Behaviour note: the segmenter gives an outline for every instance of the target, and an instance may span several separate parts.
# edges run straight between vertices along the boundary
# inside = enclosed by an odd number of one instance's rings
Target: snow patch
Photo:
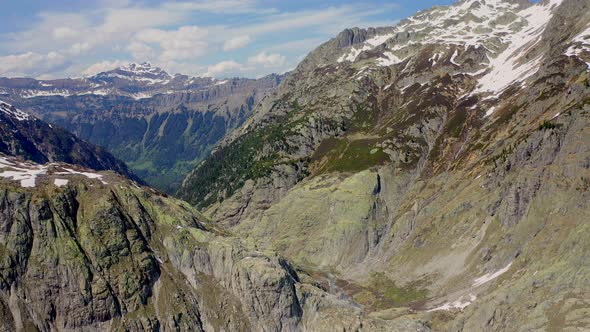
[[[521,64],[523,56],[537,44],[547,24],[553,15],[552,11],[553,7],[560,4],[562,0],[551,0],[546,3],[542,2],[518,12],[518,15],[525,19],[529,24],[520,31],[512,34],[505,35],[501,40],[508,45],[505,50],[490,60],[491,71],[479,79],[479,84],[473,93],[490,93],[495,96],[498,96],[511,85],[525,80],[537,72],[541,58],[541,56]]]
[[[103,180],[103,175],[101,174],[90,172],[81,172],[66,168],[64,168],[64,172],[58,172],[54,174],[65,175],[69,175],[67,174],[76,175],[82,175],[90,179],[96,179],[100,180],[104,185],[108,184],[107,182]]]
[[[65,179],[55,179],[54,181],[54,185],[58,187],[61,187],[67,185],[69,182],[69,180]]]
[[[0,169],[4,169],[8,168],[8,170],[5,170],[0,173],[0,177],[11,179],[15,181],[20,181],[20,185],[25,188],[30,188],[36,186],[36,177],[47,172],[47,168],[42,166],[28,163],[19,163],[13,162],[4,156],[0,156]]]
[[[68,97],[72,95],[72,93],[68,90],[64,89],[44,90],[32,90],[28,89],[30,90],[24,90],[21,95],[23,98],[27,99],[39,97],[57,96]]]
[[[398,57],[391,52],[385,52],[384,55],[387,58],[381,58],[377,59],[377,62],[378,66],[387,67],[397,64],[402,62],[403,60]]]
[[[511,261],[508,265],[501,269],[497,271],[492,273],[488,273],[474,280],[473,287],[478,287],[493,280],[497,278],[503,274],[508,271],[512,264],[512,262]]]
[[[444,310],[448,311],[454,309],[458,309],[462,311],[465,308],[475,301],[478,298],[474,295],[469,293],[469,300],[467,300],[463,301],[463,296],[462,296],[457,300],[452,302],[448,302],[438,307],[436,307],[427,311],[427,312],[431,312],[435,311]]]
[[[487,110],[485,115],[484,116],[484,117],[488,117],[495,112],[496,108],[497,107],[492,107]]]
[[[0,100],[0,112],[2,112],[9,115],[10,116],[15,118],[19,121],[23,121],[30,120],[31,116],[28,114],[16,108],[10,104]]]
[[[58,167],[64,171],[60,172],[55,172],[54,175],[83,175],[90,179],[98,179],[104,184],[109,184],[103,180],[103,175],[97,173],[87,172],[80,172],[54,164],[41,165],[28,162],[21,162],[4,156],[0,156],[0,177],[6,178],[15,181],[20,181],[21,187],[28,188],[36,187],[37,176],[46,175],[51,167]],[[54,184],[59,187],[67,184],[70,180],[58,178],[54,180]]]
[[[572,39],[572,44],[567,50],[564,54],[567,56],[580,58],[580,56],[583,52],[590,53],[590,26],[583,31]],[[585,62],[590,72],[590,62],[585,61]]]
[[[455,65],[460,66],[461,66],[460,64],[455,61],[455,60],[459,53],[457,49],[456,48],[452,56],[451,57],[450,62]]]

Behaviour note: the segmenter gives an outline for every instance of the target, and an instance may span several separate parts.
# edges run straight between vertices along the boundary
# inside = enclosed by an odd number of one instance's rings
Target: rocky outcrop
[[[161,330],[232,331],[321,331],[350,329],[396,331],[407,326],[423,331],[429,330],[420,320],[389,322],[367,317],[359,308],[328,293],[309,279],[301,280],[300,275],[285,259],[269,251],[249,250],[237,238],[224,234],[186,203],[161,196],[153,190],[111,173],[99,173],[66,164],[36,165],[10,157],[0,156],[2,163],[0,167],[0,307],[3,328],[8,331],[27,330],[54,331],[102,330],[153,331]],[[35,177],[24,182],[18,171]],[[45,167],[43,172],[33,172],[41,167]]]

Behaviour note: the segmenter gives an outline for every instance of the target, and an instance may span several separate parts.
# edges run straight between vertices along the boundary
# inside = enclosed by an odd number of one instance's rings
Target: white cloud
[[[83,53],[91,49],[91,45],[88,43],[82,42],[84,43],[78,43],[74,44],[69,48],[68,53],[71,55],[78,55]]]
[[[208,67],[206,72],[203,76],[212,77],[219,77],[230,73],[243,72],[246,68],[245,66],[232,60],[228,61],[223,61],[216,64]]]
[[[154,57],[155,52],[152,47],[140,42],[132,42],[132,43],[128,45],[126,49],[127,49],[135,59],[143,61],[151,59]]]
[[[276,9],[270,8],[262,9],[257,7],[257,1],[251,0],[199,0],[201,1],[173,2],[166,3],[162,6],[168,10],[195,11],[201,11],[222,14],[262,13],[269,13],[276,12]]]
[[[244,47],[249,44],[252,40],[249,35],[241,35],[243,36],[238,36],[230,39],[225,42],[223,48],[224,51],[229,51],[239,49]]]
[[[53,35],[54,39],[59,40],[69,39],[78,37],[79,35],[79,31],[68,27],[60,26],[62,27],[56,27],[53,31]]]
[[[204,39],[208,32],[207,30],[196,26],[183,26],[176,30],[171,30],[149,29],[141,31],[134,37],[139,41],[150,44],[158,44],[162,52],[159,57],[161,61],[171,61],[192,59],[203,55],[207,52],[208,44]]]
[[[0,74],[4,76],[21,76],[38,75],[48,71],[51,71],[65,64],[67,59],[59,53],[53,51],[46,54],[41,54],[33,52],[29,52],[13,55],[4,56],[0,57]]]
[[[129,63],[128,61],[115,60],[113,61],[103,61],[93,64],[84,70],[82,72],[83,75],[88,76],[94,75],[96,74],[114,69]]]
[[[248,64],[256,66],[261,66],[265,68],[277,68],[283,66],[286,62],[286,57],[281,55],[277,53],[271,54],[267,54],[266,52],[262,52],[252,57],[248,57]]]
[[[114,62],[101,60],[112,59],[114,54],[119,58],[132,58],[138,61],[148,61],[161,66],[167,71],[180,70],[184,73],[207,72],[217,74],[261,75],[272,72],[280,72],[294,66],[294,62],[300,54],[307,52],[344,28],[354,26],[365,26],[378,22],[368,20],[373,16],[397,5],[371,6],[366,4],[344,5],[287,12],[280,12],[267,4],[277,3],[273,0],[167,0],[157,5],[148,5],[153,1],[107,0],[96,0],[94,8],[75,13],[57,12],[38,12],[38,20],[32,20],[27,30],[0,34],[0,73],[7,75],[78,75],[91,67]],[[254,48],[259,43],[260,47],[250,55],[244,50],[234,54],[234,60],[222,61],[205,69],[196,63],[208,63],[217,61],[221,50],[231,52],[245,47]],[[224,24],[209,23],[205,13],[214,13],[218,15],[239,15],[235,22]],[[304,40],[290,40],[306,36]],[[236,54],[243,58],[235,58]]]
[[[261,52],[254,56],[248,58],[247,62],[245,64],[230,60],[220,62],[207,68],[207,72],[202,75],[205,76],[221,78],[235,76],[241,76],[248,73],[251,76],[258,77],[271,72],[280,73],[287,71],[290,67],[285,56],[275,53],[269,54],[265,52]]]

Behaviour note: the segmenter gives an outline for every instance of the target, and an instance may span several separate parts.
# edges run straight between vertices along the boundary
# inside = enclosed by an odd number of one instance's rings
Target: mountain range
[[[4,330],[385,331],[578,331],[590,329],[590,223],[590,0],[461,0],[450,6],[432,7],[389,27],[345,30],[313,51],[290,73],[253,80],[237,79],[222,81],[204,78],[189,89],[191,78],[171,75],[145,64],[133,64],[88,78],[47,81],[7,78],[0,85],[8,103],[0,103],[0,130],[4,133],[0,153],[0,311]],[[69,135],[61,126],[129,161],[132,170],[176,199],[151,188],[121,170],[121,163],[93,164],[100,149],[71,136],[76,146],[66,146],[35,128]],[[175,176],[159,184],[154,178],[173,171]],[[82,145],[90,154],[76,158]],[[99,136],[88,134],[112,126]],[[60,89],[62,95],[45,95]]]
[[[24,78],[0,78],[0,96],[44,120],[69,130],[78,136],[106,149],[128,164],[133,171],[152,186],[167,192],[175,192],[185,175],[204,158],[225,134],[240,125],[249,117],[254,106],[279,84],[282,76],[272,75],[257,80],[240,78],[223,80],[193,77],[178,74],[173,76],[148,63],[138,64],[133,63],[110,71],[79,79],[40,80]]]

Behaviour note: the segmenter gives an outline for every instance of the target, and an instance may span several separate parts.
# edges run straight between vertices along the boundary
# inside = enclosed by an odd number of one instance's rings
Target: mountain
[[[185,175],[209,153],[214,145],[228,132],[242,124],[249,116],[253,107],[276,87],[283,76],[272,75],[258,79],[237,79],[220,80],[169,74],[159,68],[144,64],[131,64],[89,77],[76,79],[40,80],[21,78],[0,78],[0,95],[14,104],[46,121],[63,127],[84,139],[103,147],[127,163],[134,172],[153,186],[168,192],[175,191]]]
[[[256,106],[251,117],[222,141],[215,151],[187,176],[177,195],[204,211],[205,215],[244,239],[247,246],[278,252],[299,268],[333,286],[329,291],[358,303],[368,315],[388,321],[415,319],[438,331],[503,331],[588,329],[589,241],[590,117],[590,0],[544,0],[536,3],[516,0],[468,0],[425,10],[391,28],[347,29],[309,54],[294,71],[288,74],[275,92]]]
[[[99,172],[63,163],[39,164],[0,154],[0,314],[0,327],[6,331],[122,330],[129,331],[251,331],[352,330],[364,328],[374,331],[401,330],[429,331],[424,324],[410,319],[389,323],[365,315],[351,302],[328,293],[306,273],[297,271],[283,258],[271,252],[246,249],[240,240],[217,228],[186,203],[162,196],[153,190],[112,172]]]
[[[288,261],[272,252],[248,249],[238,238],[215,226],[187,203],[168,197],[135,181],[122,162],[64,130],[48,124],[4,102],[0,103],[0,330],[7,331],[117,330],[133,331],[222,331],[288,331],[368,328],[372,330],[429,330],[423,323],[409,319],[390,323],[367,316],[352,302],[329,293],[306,272],[295,270]],[[97,171],[90,166],[110,170]]]
[[[106,151],[78,138],[74,135],[61,128],[50,125],[24,112],[5,102],[0,101],[0,152],[7,155],[18,156],[37,163],[58,162],[71,163],[98,170],[112,170],[131,179],[140,181],[133,173],[129,171],[126,165]]]

